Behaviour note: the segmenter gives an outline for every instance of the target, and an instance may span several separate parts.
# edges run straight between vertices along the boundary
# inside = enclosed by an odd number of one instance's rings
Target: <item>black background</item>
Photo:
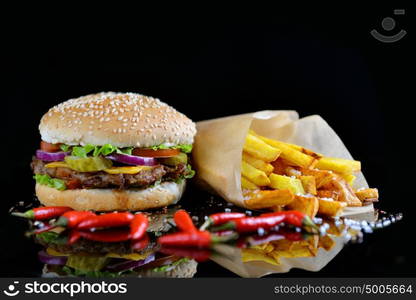
[[[3,240],[0,259],[0,276],[32,276],[39,272],[40,265],[36,259],[36,247],[22,235],[26,224],[7,215],[8,209],[17,201],[32,198],[34,185],[29,167],[30,160],[39,143],[38,122],[49,107],[70,98],[101,91],[137,92],[157,97],[186,114],[195,121],[266,109],[295,109],[302,116],[319,114],[334,128],[355,158],[362,161],[363,170],[371,186],[378,187],[382,196],[378,207],[388,212],[404,212],[404,221],[369,236],[362,245],[350,245],[318,274],[294,270],[288,276],[409,276],[415,274],[412,254],[414,203],[414,162],[412,100],[410,89],[410,50],[412,34],[407,25],[411,15],[393,16],[393,8],[407,8],[391,6],[383,8],[342,7],[335,9],[280,9],[278,13],[238,15],[235,11],[225,17],[196,10],[192,13],[163,15],[159,12],[129,11],[128,7],[122,12],[67,14],[36,15],[30,19],[20,13],[3,27],[2,66],[3,79],[2,113],[2,164],[1,181],[6,192],[1,202],[0,234]],[[386,35],[405,29],[409,32],[400,42],[385,44],[374,39],[369,33],[373,28]],[[211,263],[199,266],[200,276],[227,276],[232,274]],[[381,19],[389,16],[396,20],[396,28],[388,33],[381,28]]]

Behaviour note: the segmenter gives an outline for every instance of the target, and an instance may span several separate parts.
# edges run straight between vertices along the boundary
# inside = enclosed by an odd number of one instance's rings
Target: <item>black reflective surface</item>
[[[100,91],[131,91],[159,97],[186,114],[195,121],[265,109],[295,109],[301,116],[319,114],[334,128],[354,157],[363,162],[363,171],[371,186],[379,188],[381,197],[378,207],[390,213],[403,212],[404,220],[367,236],[362,244],[349,244],[325,267],[317,273],[294,269],[284,276],[325,276],[329,277],[390,276],[415,276],[414,241],[415,202],[413,198],[414,177],[412,148],[414,111],[412,105],[410,50],[413,38],[408,27],[410,15],[395,16],[396,24],[395,33],[403,28],[410,33],[398,43],[382,44],[369,34],[373,28],[389,35],[381,27],[382,18],[394,16],[391,3],[383,8],[380,4],[369,9],[355,6],[321,9],[297,8],[292,10],[271,10],[272,16],[260,14],[257,20],[253,14],[243,20],[235,20],[229,14],[224,22],[198,12],[183,18],[175,14],[155,19],[152,14],[147,21],[144,15],[127,17],[122,14],[111,22],[93,19],[91,13],[80,17],[30,13],[32,20],[19,9],[3,29],[2,82],[2,112],[4,128],[2,132],[2,195],[0,215],[0,276],[38,276],[41,266],[36,257],[39,247],[24,237],[26,222],[8,216],[7,210],[17,201],[31,199],[34,185],[29,166],[30,160],[39,143],[38,122],[49,107],[69,98]],[[197,276],[235,276],[212,262],[199,265]],[[208,198],[207,194],[190,187],[184,200],[200,205]]]
[[[384,249],[389,249],[388,243],[384,243],[384,248],[374,249],[383,237],[388,238],[392,230],[399,230],[403,222],[401,213],[390,215],[381,211],[375,211],[374,222],[346,219],[316,219],[324,231],[319,235],[308,234],[296,235],[296,231],[283,228],[276,232],[272,232],[268,235],[254,233],[241,236],[238,241],[216,247],[211,252],[213,260],[204,260],[199,263],[196,277],[241,276],[249,277],[268,276],[279,276],[282,272],[289,276],[316,276],[313,274],[322,274],[322,276],[350,276],[367,272],[373,272],[379,267],[385,268],[391,267],[395,272],[406,263],[400,260],[400,256],[385,256],[382,262],[375,262],[376,258],[387,254]],[[42,247],[34,243],[31,238],[24,237],[24,231],[29,229],[27,221],[14,217],[7,217],[7,225],[18,230],[4,230],[5,235],[14,239],[13,247],[19,246],[16,251],[6,251],[8,262],[5,266],[10,266],[10,270],[3,268],[5,276],[40,276],[43,264],[38,262],[37,253]],[[201,225],[207,215],[217,212],[228,211],[235,211],[244,212],[249,215],[257,215],[259,212],[242,209],[224,201],[220,198],[191,187],[182,200],[179,206],[172,207],[173,211],[181,207],[188,211],[197,225]],[[13,209],[21,211],[31,208],[33,204],[38,205],[37,200],[19,201]],[[266,246],[274,248],[271,253]],[[241,262],[241,254],[244,259],[245,263]],[[375,276],[374,273],[368,273],[368,276]],[[372,266],[366,270],[363,266]],[[191,255],[198,255],[197,250]],[[172,253],[180,256],[182,253]],[[310,272],[304,269],[318,271]],[[255,268],[251,267],[254,263]]]

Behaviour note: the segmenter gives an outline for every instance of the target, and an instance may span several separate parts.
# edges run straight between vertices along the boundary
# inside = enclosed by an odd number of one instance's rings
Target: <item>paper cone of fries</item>
[[[197,133],[193,153],[193,164],[196,169],[196,181],[202,186],[212,192],[217,194],[229,202],[241,207],[246,207],[241,186],[241,169],[243,148],[245,143],[247,134],[251,130],[264,137],[301,146],[327,156],[348,159],[353,158],[339,137],[329,125],[318,114],[299,119],[297,112],[293,111],[274,111],[263,111],[197,122]],[[367,215],[366,219],[372,219],[373,205],[358,207],[348,207],[344,209],[343,215]],[[359,188],[369,188],[364,177],[360,171],[356,176],[354,187]]]

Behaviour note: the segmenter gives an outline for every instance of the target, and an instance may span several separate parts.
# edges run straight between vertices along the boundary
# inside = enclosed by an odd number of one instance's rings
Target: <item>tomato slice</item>
[[[56,152],[61,151],[60,146],[60,144],[54,144],[48,143],[44,141],[41,141],[40,145],[40,149],[43,151],[48,152]]]
[[[134,148],[132,152],[133,155],[147,157],[170,157],[178,155],[180,152],[180,150],[176,149],[161,149],[157,150],[142,148]]]
[[[72,179],[67,181],[66,180],[66,185],[68,189],[76,189],[80,188],[81,184],[81,183],[79,179]]]

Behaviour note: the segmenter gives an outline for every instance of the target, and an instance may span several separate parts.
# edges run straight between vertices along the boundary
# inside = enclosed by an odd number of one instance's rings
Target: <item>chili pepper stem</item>
[[[213,224],[213,222],[211,218],[209,218],[200,226],[199,230],[202,231],[206,230],[209,227]]]
[[[228,235],[222,236],[217,236],[213,235],[211,236],[212,242],[213,243],[225,243],[230,241],[233,240],[237,239],[240,236],[235,232]]]
[[[319,231],[319,227],[315,224],[311,218],[307,216],[305,216],[302,221],[302,224],[305,226],[311,227],[312,228],[318,231]]]
[[[23,213],[17,212],[12,212],[11,215],[19,217],[27,218],[30,219],[34,219],[35,217],[35,215],[33,210],[30,210]]]
[[[65,218],[59,218],[54,224],[55,227],[61,226],[62,227],[66,227],[68,224],[68,220]]]
[[[229,222],[222,225],[218,226],[216,226],[211,228],[211,231],[215,232],[219,231],[230,230],[234,230],[236,228],[235,223],[231,222]]]

